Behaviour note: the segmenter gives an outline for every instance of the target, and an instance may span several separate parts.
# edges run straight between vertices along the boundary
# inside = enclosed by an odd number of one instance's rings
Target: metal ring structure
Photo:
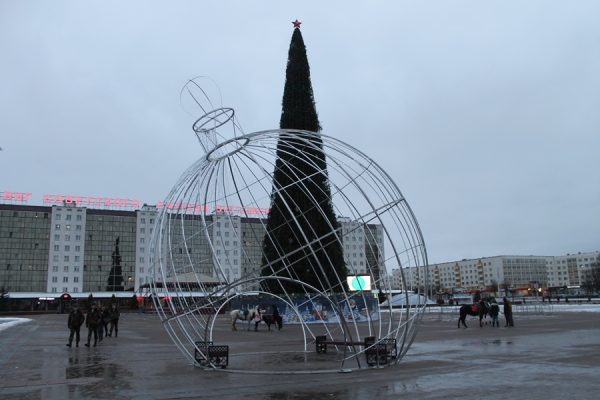
[[[222,107],[211,111],[205,114],[194,122],[192,128],[196,133],[200,133],[215,130],[220,127],[226,124],[234,118],[235,111],[231,108],[226,107]],[[207,128],[207,125],[212,124],[210,123],[214,124]]]
[[[260,281],[267,279],[292,279],[275,276],[261,276],[261,258],[259,252],[264,241],[272,239],[266,229],[268,208],[273,194],[273,175],[278,157],[278,141],[291,140],[313,147],[315,135],[319,135],[327,166],[326,174],[331,193],[331,202],[339,223],[347,227],[343,230],[330,225],[330,233],[343,243],[346,252],[353,253],[350,235],[356,233],[364,244],[363,251],[371,255],[371,261],[361,266],[346,262],[350,275],[368,275],[374,286],[387,293],[393,288],[386,271],[399,270],[406,307],[392,309],[392,303],[373,302],[373,292],[352,291],[340,282],[332,282],[331,286],[322,291],[301,282],[306,300],[323,299],[328,310],[338,317],[325,321],[308,321],[298,317],[302,312],[287,293],[278,295],[303,329],[296,352],[308,354],[316,336],[324,333],[330,339],[342,337],[354,343],[372,335],[378,339],[396,339],[398,356],[385,365],[398,365],[415,338],[418,322],[425,308],[426,293],[417,291],[417,302],[410,306],[407,270],[427,265],[427,253],[420,228],[411,208],[393,180],[377,163],[362,152],[338,139],[315,132],[274,129],[238,136],[209,150],[184,172],[165,199],[165,207],[159,211],[152,241],[153,298],[164,327],[176,345],[190,362],[194,364],[194,351],[204,351],[194,344],[198,341],[219,340],[219,332],[215,328],[215,319],[232,299],[260,292]],[[354,346],[331,346],[337,356],[333,365],[309,370],[292,366],[288,369],[236,368],[235,362],[223,371],[245,373],[315,373],[364,370],[370,368],[363,360],[368,347]],[[357,303],[374,305],[350,319],[343,316]],[[426,267],[425,274],[418,278],[422,289],[428,280]],[[202,292],[206,295],[200,300],[191,292]],[[224,225],[230,226],[227,237],[223,236]],[[289,156],[302,158],[307,156],[298,152]],[[289,220],[284,223],[296,228],[295,221]],[[238,354],[232,352],[229,357],[235,361]],[[309,238],[312,232],[299,232]],[[235,241],[238,247],[227,247]],[[329,264],[319,268],[332,268]],[[301,162],[311,162],[308,157]]]

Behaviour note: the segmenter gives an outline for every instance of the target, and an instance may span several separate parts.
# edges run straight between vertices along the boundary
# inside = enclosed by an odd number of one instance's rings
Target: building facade
[[[560,287],[579,286],[591,281],[594,271],[600,268],[600,251],[561,256],[503,256],[485,257],[429,265],[429,278],[425,281],[422,267],[407,268],[402,271],[398,270],[392,270],[392,287],[400,289],[404,280],[407,288],[412,289],[427,287],[439,292],[451,293],[457,291],[465,291],[480,290],[488,288],[501,289],[511,289],[528,288],[532,289]]]
[[[161,210],[154,206],[143,205],[139,210],[130,211],[77,207],[75,203],[52,207],[0,204],[0,287],[9,292],[25,292],[46,293],[57,296],[63,293],[76,294],[106,292],[137,291],[147,286],[153,277],[151,243],[158,229],[168,232],[170,251],[168,259],[177,275],[214,282],[229,282],[250,279],[247,283],[241,285],[240,290],[253,290],[259,288],[259,281],[251,279],[260,276],[263,242],[266,229],[266,220],[259,218],[244,218],[218,212],[204,218],[193,214],[167,219],[169,227],[156,227]],[[350,274],[365,274],[368,265],[379,276],[384,271],[383,228],[377,225],[362,225],[343,218],[340,222],[345,259]],[[168,281],[174,277],[157,277]]]

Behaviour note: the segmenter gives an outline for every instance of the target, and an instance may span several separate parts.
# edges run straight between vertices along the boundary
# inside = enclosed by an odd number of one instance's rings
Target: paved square
[[[205,371],[188,364],[170,341],[155,315],[123,313],[118,338],[106,338],[95,348],[66,348],[68,333],[66,326],[67,315],[45,315],[31,316],[32,321],[0,331],[0,399],[179,399],[207,398],[230,399],[396,399],[403,395],[421,399],[444,399],[461,397],[493,399],[517,398],[538,399],[595,399],[600,389],[600,313],[555,313],[547,315],[515,315],[516,328],[479,328],[474,320],[468,320],[470,329],[456,329],[457,315],[432,313],[425,316],[415,342],[399,366],[348,373],[310,374],[241,374],[230,371],[241,366],[252,371],[252,363],[270,363],[273,370],[285,370],[291,361],[308,370],[332,361],[314,356],[310,347],[306,357],[281,351],[302,346],[298,326],[285,326],[282,331],[267,332],[263,325],[260,332],[241,330],[232,333],[224,316],[220,318],[217,327],[221,340],[236,349],[245,349],[248,355],[231,359],[229,370]],[[88,337],[85,327],[81,335]]]

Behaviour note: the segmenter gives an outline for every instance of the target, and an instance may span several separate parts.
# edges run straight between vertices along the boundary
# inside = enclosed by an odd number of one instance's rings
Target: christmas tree
[[[119,250],[119,242],[121,238],[117,237],[115,243],[115,249],[112,254],[112,266],[109,274],[107,287],[106,291],[124,291],[122,271],[121,262],[121,256]]]
[[[325,156],[320,135],[320,126],[315,106],[305,45],[299,27],[300,23],[296,20],[288,55],[280,128],[310,131],[309,135],[291,132],[280,136],[277,147],[277,158],[274,172],[271,199],[271,209],[267,220],[266,233],[263,244],[262,276],[274,275],[301,281],[323,291],[341,291],[347,274],[343,256],[339,227],[333,209]],[[287,281],[264,280],[262,284],[264,290],[274,293],[300,293],[306,291],[306,287]]]

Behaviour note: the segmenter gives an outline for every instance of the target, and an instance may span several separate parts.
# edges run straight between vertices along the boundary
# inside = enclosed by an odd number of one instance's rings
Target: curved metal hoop
[[[197,133],[202,133],[214,130],[224,125],[228,122],[232,120],[235,114],[234,109],[226,107],[221,107],[208,112],[196,120],[192,126],[192,129]],[[213,122],[215,124],[207,128],[205,127]]]
[[[227,158],[244,149],[250,142],[250,138],[246,137],[239,138],[234,138],[227,141],[218,145],[213,149],[206,155],[207,160],[212,161],[218,161]],[[233,146],[233,150],[229,148]]]

